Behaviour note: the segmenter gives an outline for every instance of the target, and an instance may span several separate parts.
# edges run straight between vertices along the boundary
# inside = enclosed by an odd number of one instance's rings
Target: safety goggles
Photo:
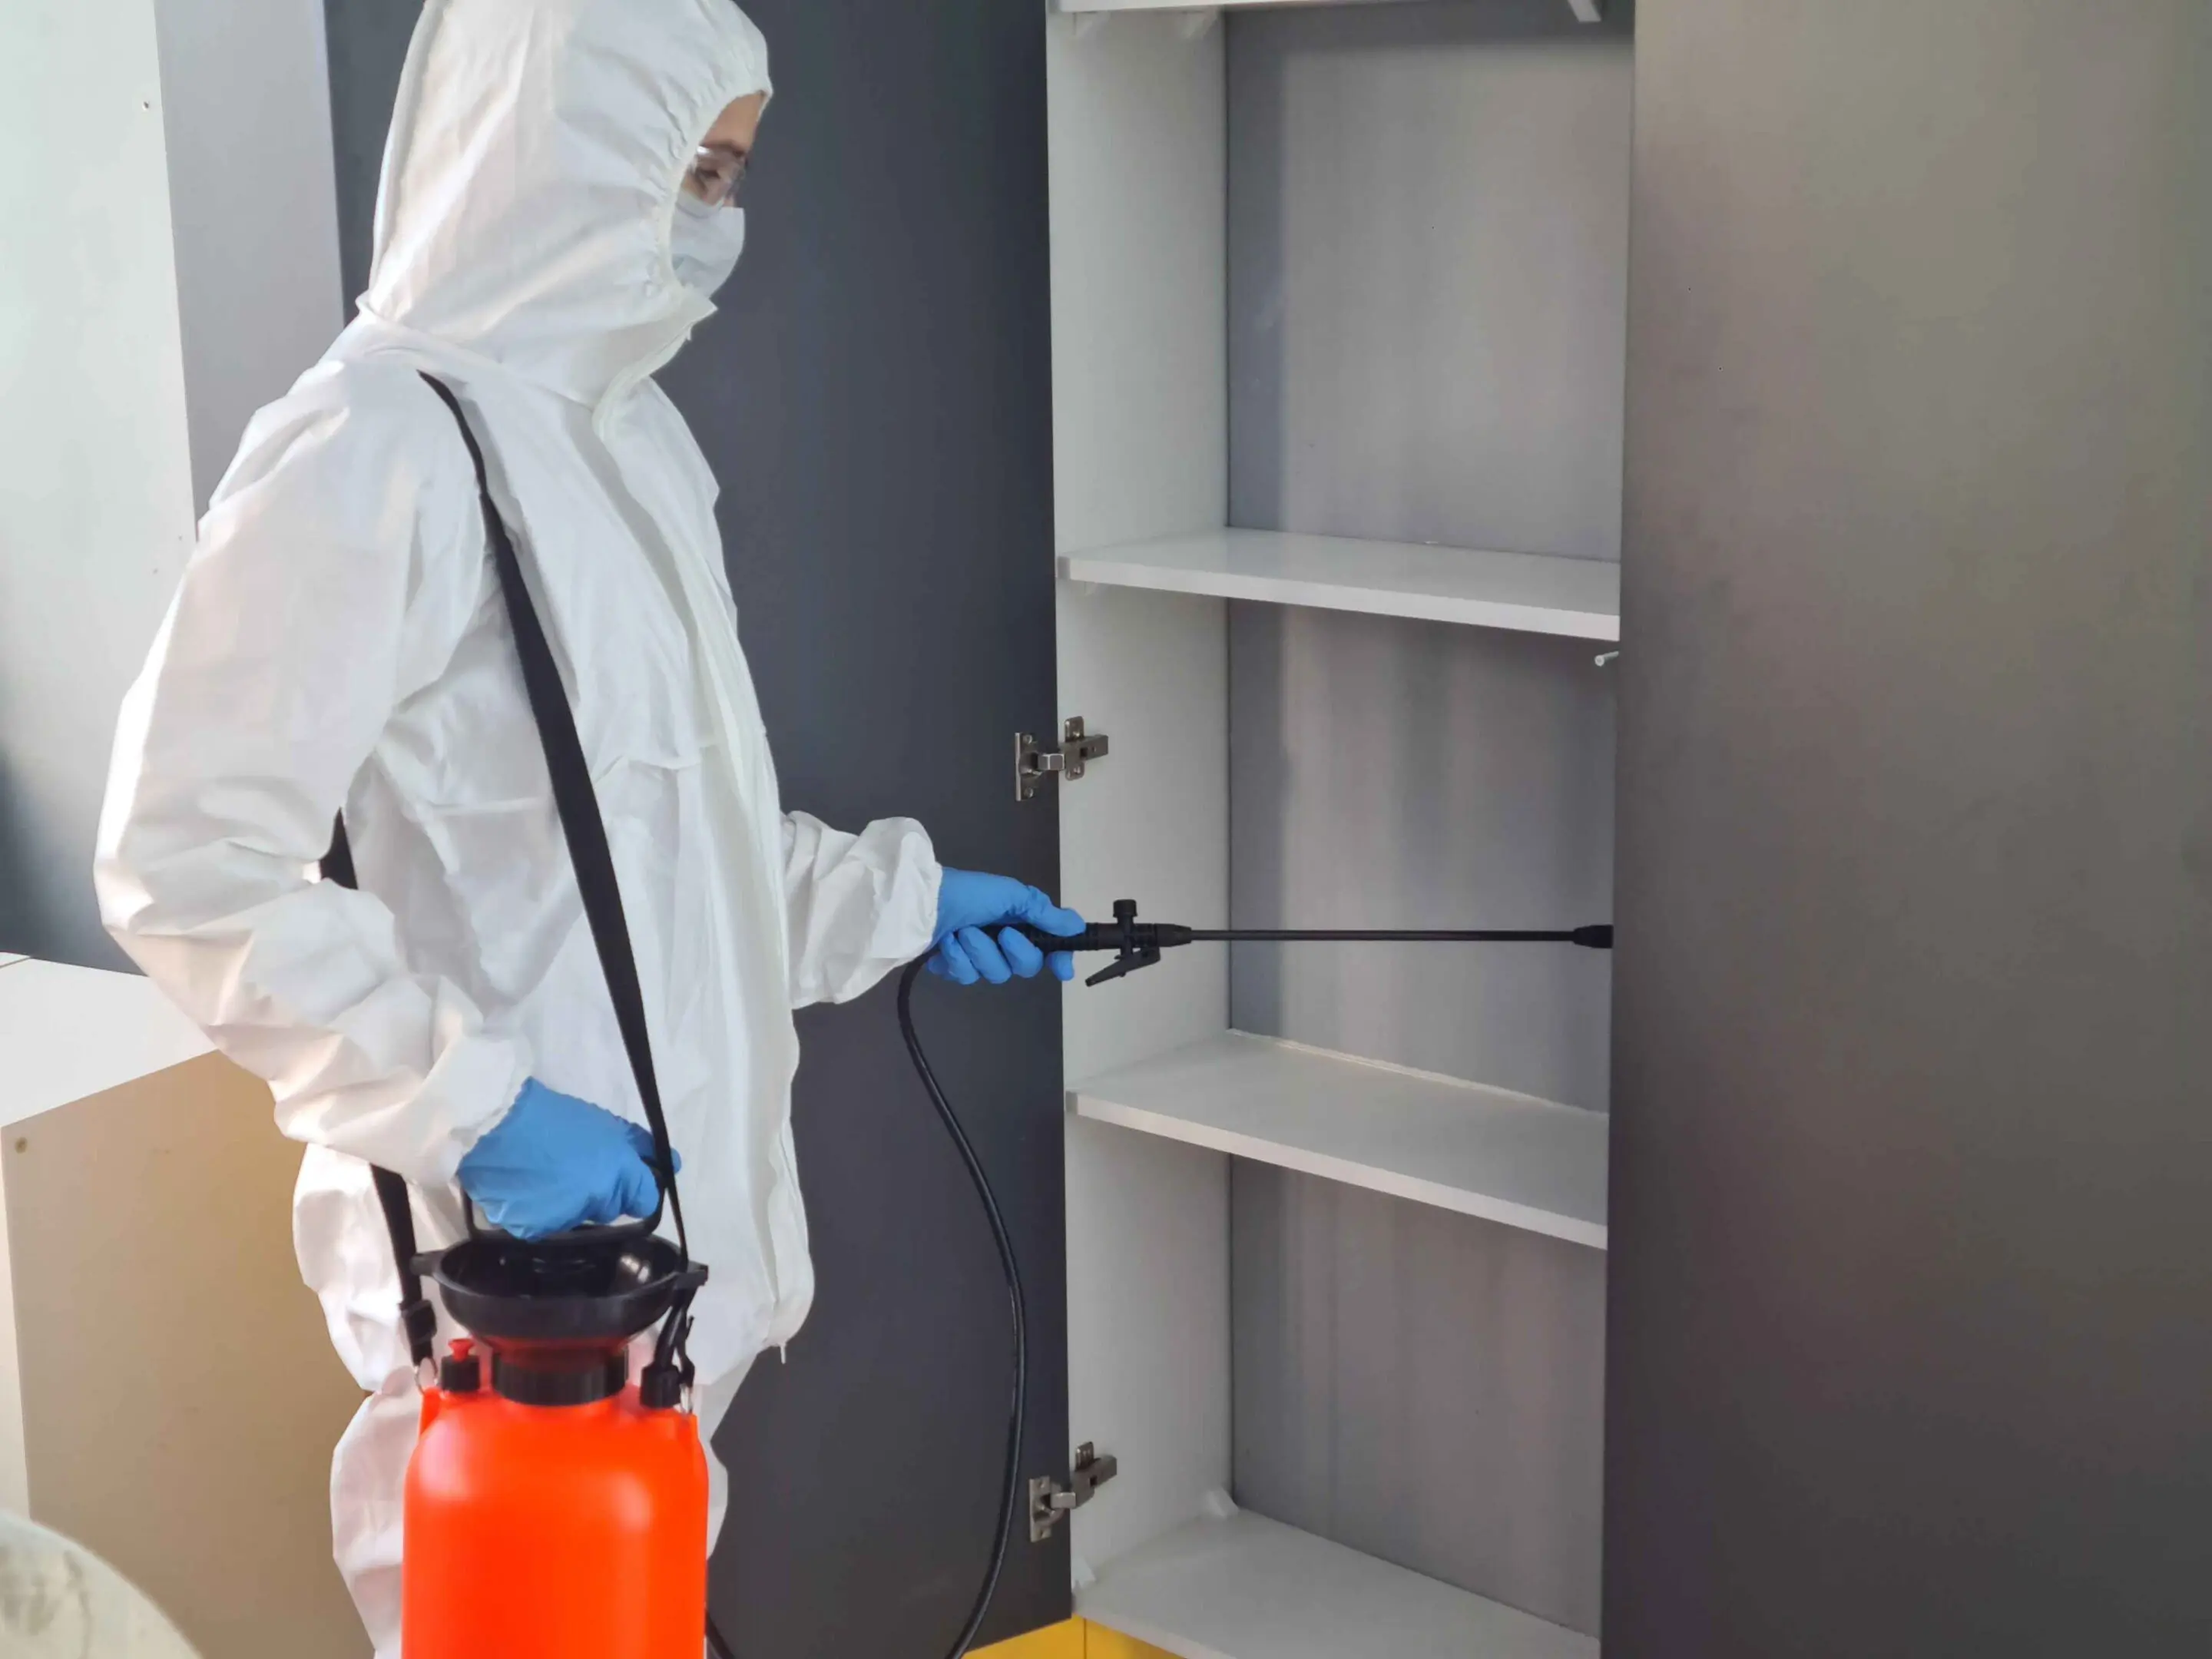
[[[702,146],[696,149],[686,175],[698,199],[709,207],[733,206],[750,161],[746,153],[722,146]]]

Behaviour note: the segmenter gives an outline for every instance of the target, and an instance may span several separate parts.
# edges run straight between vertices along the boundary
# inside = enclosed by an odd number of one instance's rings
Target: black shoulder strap
[[[606,830],[567,693],[506,525],[491,494],[483,452],[454,392],[427,372],[421,376],[453,415],[475,471],[486,534],[514,635],[526,692],[547,761],[552,792],[580,895],[654,1144],[656,1176],[676,1222],[678,1242],[688,1261],[688,1242],[674,1179],[672,1153],[651,1050],[643,998]]]
[[[425,1295],[416,1264],[418,1250],[409,1190],[403,1178],[389,1170],[372,1166],[373,1182],[393,1249],[400,1288],[399,1310],[412,1360],[418,1370],[434,1357],[435,1315]],[[332,841],[320,864],[321,877],[347,889],[357,888],[358,881],[343,815],[334,821]]]
[[[545,754],[556,808],[653,1142],[655,1175],[675,1224],[679,1249],[689,1261],[688,1239],[674,1176],[673,1156],[650,1048],[643,998],[605,828],[565,687],[528,588],[513,541],[490,492],[483,454],[457,397],[443,382],[426,373],[421,376],[453,416],[474,467],[487,539],[517,647],[526,690]],[[432,1354],[427,1309],[414,1268],[415,1238],[404,1183],[395,1175],[379,1169],[375,1181],[398,1261],[404,1316],[418,1364]],[[352,860],[341,819],[322,868],[327,878],[354,885]],[[423,1308],[424,1332],[416,1336],[414,1305]]]

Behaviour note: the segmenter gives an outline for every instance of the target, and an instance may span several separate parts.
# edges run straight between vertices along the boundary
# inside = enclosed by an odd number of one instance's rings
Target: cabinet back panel
[[[1626,8],[1598,30],[1577,24],[1561,0],[1456,0],[1455,4],[1299,9],[1237,16],[1228,23],[1231,521],[1243,526],[1612,559],[1619,556],[1632,83]]]
[[[1231,1164],[1233,1389],[1236,1498],[1253,1510],[1561,1624],[1595,1634],[1599,1606],[1605,1255],[1577,1245],[1272,1167],[1239,1161]]]
[[[1552,927],[1611,919],[1614,672],[1595,667],[1589,643],[1443,624],[1256,605],[1231,606],[1231,902],[1234,921],[1246,927]],[[1595,1109],[1607,1106],[1611,967],[1607,955],[1558,945],[1382,945],[1233,947],[1231,1020],[1237,1027],[1477,1080]]]

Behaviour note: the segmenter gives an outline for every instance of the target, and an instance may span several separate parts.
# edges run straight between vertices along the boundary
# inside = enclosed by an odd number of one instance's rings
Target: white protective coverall
[[[692,1343],[709,1435],[755,1355],[798,1330],[813,1289],[788,1122],[796,1006],[854,997],[930,945],[940,872],[919,825],[890,819],[853,836],[783,811],[726,581],[708,466],[653,375],[714,307],[671,269],[671,219],[690,153],[728,101],[769,88],[765,42],[730,0],[429,0],[408,56],[383,168],[369,292],[325,359],[252,422],[120,723],[97,860],[103,915],[123,945],[228,1054],[270,1082],[283,1132],[307,1144],[295,1200],[295,1248],[343,1358],[371,1395],[337,1449],[331,1485],[336,1555],[383,1656],[397,1653],[402,1481],[418,1413],[391,1252],[368,1176],[372,1162],[409,1179],[426,1248],[458,1237],[457,1164],[529,1079],[644,1121],[562,837],[458,429],[416,369],[445,377],[468,408],[566,678],[617,866],[696,1255],[710,1267]],[[316,879],[340,807],[347,819],[362,890]],[[714,1525],[726,1496],[715,1467]]]

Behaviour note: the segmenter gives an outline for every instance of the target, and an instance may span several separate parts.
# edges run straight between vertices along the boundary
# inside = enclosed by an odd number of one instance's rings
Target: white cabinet
[[[1200,926],[1567,927],[1610,919],[1610,704],[1599,657],[1620,636],[1617,549],[1629,82],[1626,30],[1583,30],[1556,0],[1498,8],[1370,6],[1224,19],[1188,8],[1061,0],[1048,20],[1060,711],[1111,736],[1111,755],[1061,792],[1066,899],[1093,916],[1133,896],[1147,917]],[[1482,958],[1498,992],[1455,1032],[1369,1040],[1391,1021],[1325,1021],[1346,1051],[1295,1027],[1369,956],[1290,970],[1203,944],[1066,1002],[1070,1438],[1115,1454],[1120,1474],[1073,1517],[1079,1613],[1191,1659],[1594,1655],[1595,1453],[1558,1462],[1576,1485],[1522,1530],[1512,1487],[1457,1491],[1442,1528],[1540,1556],[1570,1511],[1589,1545],[1555,1571],[1559,1594],[1436,1570],[1418,1543],[1368,1549],[1237,1506],[1257,1441],[1237,1419],[1245,1279],[1232,1262],[1233,1161],[1449,1212],[1448,1224],[1536,1234],[1544,1250],[1595,1253],[1606,1248],[1605,970],[1513,954]],[[1258,844],[1299,842],[1316,810],[1358,823],[1344,892],[1403,911],[1417,857],[1389,800],[1334,785],[1374,733],[1237,716],[1236,641],[1277,637],[1236,605],[1348,613],[1336,687],[1409,731],[1508,723],[1512,759],[1443,799],[1469,800],[1467,821],[1424,828],[1430,860],[1462,866],[1507,837],[1522,848],[1486,892],[1501,910],[1588,902],[1577,915],[1310,915],[1290,854],[1267,917],[1242,913]],[[1426,504],[1456,526],[1500,526],[1510,543],[1403,538]],[[1387,665],[1442,652],[1508,666],[1393,681]],[[1580,1267],[1543,1281],[1597,1287],[1571,1316],[1594,1328],[1602,1274]],[[1465,685],[1511,684],[1516,707],[1457,708]],[[1437,769],[1473,767],[1481,733],[1437,744]],[[1595,1378],[1577,1374],[1558,1392],[1595,1402]],[[1555,1364],[1594,1364],[1584,1345],[1561,1343]],[[1281,978],[1272,1002],[1235,975]],[[1542,1390],[1544,1355],[1513,1357]],[[1403,336],[1444,314],[1434,342]],[[1232,1009],[1273,1008],[1241,1031]],[[1275,770],[1304,786],[1249,787]],[[1455,1024],[1449,995],[1425,1021]],[[1262,36],[1285,18],[1310,33]]]

